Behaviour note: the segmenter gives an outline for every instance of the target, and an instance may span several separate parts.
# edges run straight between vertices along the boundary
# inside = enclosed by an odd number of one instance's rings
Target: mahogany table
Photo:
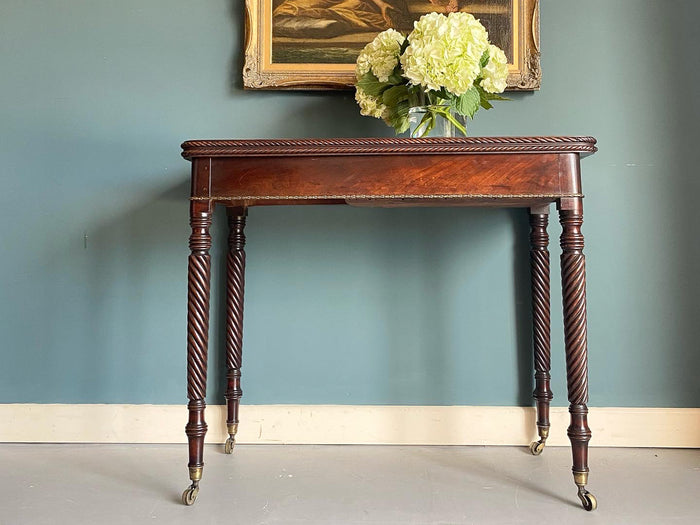
[[[556,203],[561,225],[561,269],[568,396],[571,423],[567,431],[572,447],[574,480],[584,509],[595,510],[596,498],[586,490],[588,475],[588,443],[592,435],[587,423],[588,406],[585,271],[580,157],[596,152],[596,140],[590,137],[492,137],[484,138],[412,139],[248,140],[203,140],[184,142],[182,156],[192,161],[188,282],[187,372],[189,419],[185,429],[189,444],[189,474],[192,485],[183,492],[182,502],[190,506],[196,499],[203,470],[203,447],[207,426],[204,419],[207,366],[210,284],[210,228],[213,210],[217,203],[226,207],[229,225],[226,296],[227,431],[226,452],[231,454],[237,433],[242,355],[242,331],[245,259],[245,223],[249,206],[280,205],[341,204],[375,207],[423,206],[480,206],[529,208],[535,386],[539,440],[530,444],[530,452],[539,456],[549,435],[550,372],[550,269],[547,228],[550,203]]]

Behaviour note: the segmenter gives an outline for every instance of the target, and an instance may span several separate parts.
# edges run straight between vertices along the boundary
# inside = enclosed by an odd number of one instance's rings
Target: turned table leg
[[[589,470],[588,465],[588,443],[592,436],[587,421],[588,383],[587,366],[586,291],[585,258],[583,253],[584,239],[581,230],[583,219],[582,198],[562,199],[559,206],[559,213],[562,230],[560,242],[562,251],[561,260],[562,287],[568,398],[570,405],[569,409],[571,421],[567,431],[572,447],[574,481],[578,488],[578,495],[585,509],[591,511],[597,507],[596,498],[586,490]]]
[[[238,416],[240,399],[242,395],[240,382],[241,376],[242,354],[243,316],[245,269],[245,253],[244,249],[246,240],[244,232],[247,210],[240,208],[227,208],[229,228],[227,264],[227,297],[226,328],[226,349],[227,383],[225,395],[227,407],[227,418],[226,423],[229,436],[225,444],[225,453],[232,454],[239,421]]]
[[[192,483],[183,493],[182,500],[185,505],[192,505],[198,495],[203,466],[203,447],[207,426],[204,418],[207,372],[210,284],[211,263],[209,251],[211,247],[211,239],[209,231],[212,220],[212,204],[204,201],[192,201],[190,209],[190,217],[191,233],[189,242],[190,252],[188,263],[187,365],[188,402],[189,419],[185,429],[189,445],[189,476]]]
[[[533,321],[533,339],[535,374],[535,390],[533,396],[536,400],[537,408],[537,429],[540,440],[531,443],[530,450],[533,455],[540,455],[544,449],[550,428],[549,413],[550,403],[553,397],[550,387],[550,364],[551,360],[550,343],[550,257],[548,249],[549,240],[547,229],[549,214],[549,205],[539,208],[530,210],[530,252],[531,274]]]

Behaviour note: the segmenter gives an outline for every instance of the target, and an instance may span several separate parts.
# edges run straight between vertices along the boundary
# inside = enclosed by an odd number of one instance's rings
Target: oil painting
[[[243,75],[245,88],[272,89],[347,89],[354,84],[354,63],[361,49],[380,32],[392,27],[406,35],[411,31],[414,21],[429,12],[447,13],[461,11],[472,13],[487,28],[491,42],[504,50],[509,62],[508,89],[539,89],[540,78],[539,59],[539,0],[246,0],[246,55]]]

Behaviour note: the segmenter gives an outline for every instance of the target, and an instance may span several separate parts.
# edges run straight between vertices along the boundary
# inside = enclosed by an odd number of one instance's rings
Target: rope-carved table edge
[[[592,137],[553,137],[481,137],[433,138],[317,139],[193,140],[182,143],[182,156],[187,159],[202,157],[271,156],[280,155],[291,156],[364,155],[449,154],[478,153],[572,153],[591,154],[597,152],[596,139]]]

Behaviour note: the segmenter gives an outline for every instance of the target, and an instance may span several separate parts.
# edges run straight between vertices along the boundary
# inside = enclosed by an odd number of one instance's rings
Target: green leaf
[[[490,58],[489,48],[482,55],[481,59],[480,60],[480,67],[482,68],[486,67]]]
[[[472,86],[467,92],[457,98],[455,102],[455,110],[458,114],[472,118],[473,118],[479,108],[481,100],[480,94],[476,87]]]
[[[476,87],[479,93],[480,99],[480,104],[484,109],[488,110],[493,108],[493,105],[491,104],[486,96],[486,93],[483,88],[479,85],[475,84]]]
[[[388,82],[394,85],[405,84],[406,81],[402,74],[402,69],[400,63],[393,69],[392,73],[388,78]]]
[[[388,77],[388,83],[392,85],[399,85],[405,82],[405,80],[401,74],[401,73],[394,72],[393,74]]]
[[[383,92],[382,97],[382,101],[385,105],[389,107],[393,107],[404,101],[408,103],[409,97],[409,91],[407,85],[399,85],[390,88]]]
[[[389,106],[387,109],[387,114],[384,121],[389,125],[394,128],[395,132],[398,134],[405,132],[409,127],[409,123],[408,116],[410,107],[407,101],[403,101],[394,106]]]
[[[363,90],[368,95],[376,97],[381,97],[382,94],[391,84],[379,81],[373,73],[367,72],[358,80],[356,86]]]
[[[408,86],[409,100],[409,104],[412,106],[419,106],[425,103],[422,89],[418,86]]]
[[[388,124],[394,128],[397,134],[405,131],[409,128],[408,114],[410,106],[409,103],[409,91],[407,85],[401,85],[388,88],[382,95],[382,101],[387,107],[387,113],[385,120]]]
[[[511,99],[504,97],[500,96],[499,94],[493,93],[484,92],[486,100],[495,100],[506,101],[510,101]]]

